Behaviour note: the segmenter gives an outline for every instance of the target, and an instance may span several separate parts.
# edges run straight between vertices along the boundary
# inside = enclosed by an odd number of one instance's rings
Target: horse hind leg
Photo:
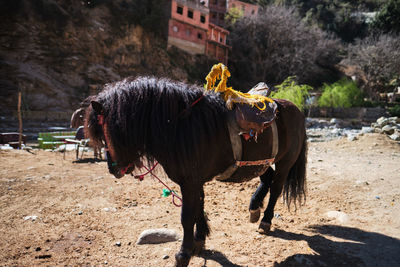
[[[259,232],[265,234],[269,233],[272,223],[272,219],[274,215],[274,210],[277,200],[281,194],[283,187],[287,177],[288,173],[287,171],[283,172],[276,172],[276,174],[274,177],[270,187],[270,195],[268,204],[266,210],[264,211],[264,215],[260,223],[259,228]]]
[[[259,220],[261,209],[263,205],[263,201],[268,192],[271,185],[271,182],[274,175],[274,171],[272,168],[268,168],[266,172],[262,175],[260,177],[261,182],[256,191],[252,196],[251,199],[249,207],[250,217],[250,221],[251,223],[255,223]]]

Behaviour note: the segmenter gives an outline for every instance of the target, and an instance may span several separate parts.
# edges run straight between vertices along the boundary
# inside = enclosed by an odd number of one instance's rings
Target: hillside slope
[[[16,0],[3,2],[0,9],[2,20],[0,30],[0,62],[1,66],[0,77],[0,116],[9,116],[16,107],[18,90],[22,91],[24,110],[37,111],[73,111],[88,94],[98,91],[102,84],[120,79],[124,77],[144,74],[162,76],[193,82],[202,82],[198,66],[204,66],[204,73],[208,68],[205,57],[193,57],[176,49],[167,50],[166,39],[147,32],[142,27],[126,21],[129,16],[127,6],[130,1],[112,1],[94,6],[87,2],[72,0],[54,1],[50,0],[28,1]],[[190,67],[196,65],[196,70]],[[101,3],[106,1],[96,1]]]

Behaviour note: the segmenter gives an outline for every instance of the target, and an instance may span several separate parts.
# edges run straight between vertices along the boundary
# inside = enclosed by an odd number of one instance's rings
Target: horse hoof
[[[260,214],[260,208],[259,208],[255,210],[249,210],[250,214],[250,223],[255,223],[259,220]]]
[[[175,266],[178,267],[187,267],[189,264],[190,259],[190,255],[188,253],[182,252],[178,252],[175,256],[175,261],[176,259]]]
[[[271,228],[271,224],[270,223],[262,222],[261,222],[258,229],[258,232],[262,234],[267,234],[269,233]]]
[[[205,240],[195,240],[194,245],[194,247],[193,254],[198,256],[198,254],[199,256],[204,249],[205,247]]]

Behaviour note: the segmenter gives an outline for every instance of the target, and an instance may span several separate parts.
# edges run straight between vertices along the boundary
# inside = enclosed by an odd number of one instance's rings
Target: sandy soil
[[[192,257],[191,266],[399,266],[400,258],[400,145],[383,135],[368,134],[353,142],[343,139],[309,145],[308,184],[307,203],[296,211],[290,210],[280,201],[276,206],[273,230],[270,235],[262,235],[257,232],[258,224],[248,223],[248,206],[251,195],[258,185],[258,178],[243,184],[231,184],[212,181],[205,186],[206,200],[205,208],[209,218],[212,231],[206,245],[206,251],[199,257]],[[90,161],[91,153],[86,153],[84,161],[74,162],[74,152],[67,152],[64,160],[62,152],[30,151],[0,151],[0,257],[2,266],[173,266],[174,256],[180,246],[180,241],[153,245],[136,245],[137,238],[144,229],[161,228],[176,229],[181,236],[180,209],[171,204],[171,199],[161,197],[163,186],[148,175],[142,183],[130,176],[117,180],[108,174],[106,163]],[[328,211],[343,212],[344,216],[337,218],[327,216]],[[179,191],[177,186],[165,178],[161,168],[156,172],[175,189]]]

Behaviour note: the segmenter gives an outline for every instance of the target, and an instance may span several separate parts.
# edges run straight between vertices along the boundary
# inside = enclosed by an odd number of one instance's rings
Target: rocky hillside
[[[0,116],[9,116],[15,111],[17,104],[17,92],[21,90],[23,98],[23,109],[30,111],[72,111],[78,106],[80,101],[100,88],[102,84],[128,76],[144,74],[162,76],[199,83],[204,74],[199,70],[204,69],[205,75],[209,65],[203,57],[193,57],[175,49],[167,50],[166,37],[147,32],[140,26],[129,21],[129,5],[135,1],[97,1],[87,2],[72,0],[39,0],[35,1],[13,0],[5,0],[0,3],[1,20],[0,35],[0,98]]]

